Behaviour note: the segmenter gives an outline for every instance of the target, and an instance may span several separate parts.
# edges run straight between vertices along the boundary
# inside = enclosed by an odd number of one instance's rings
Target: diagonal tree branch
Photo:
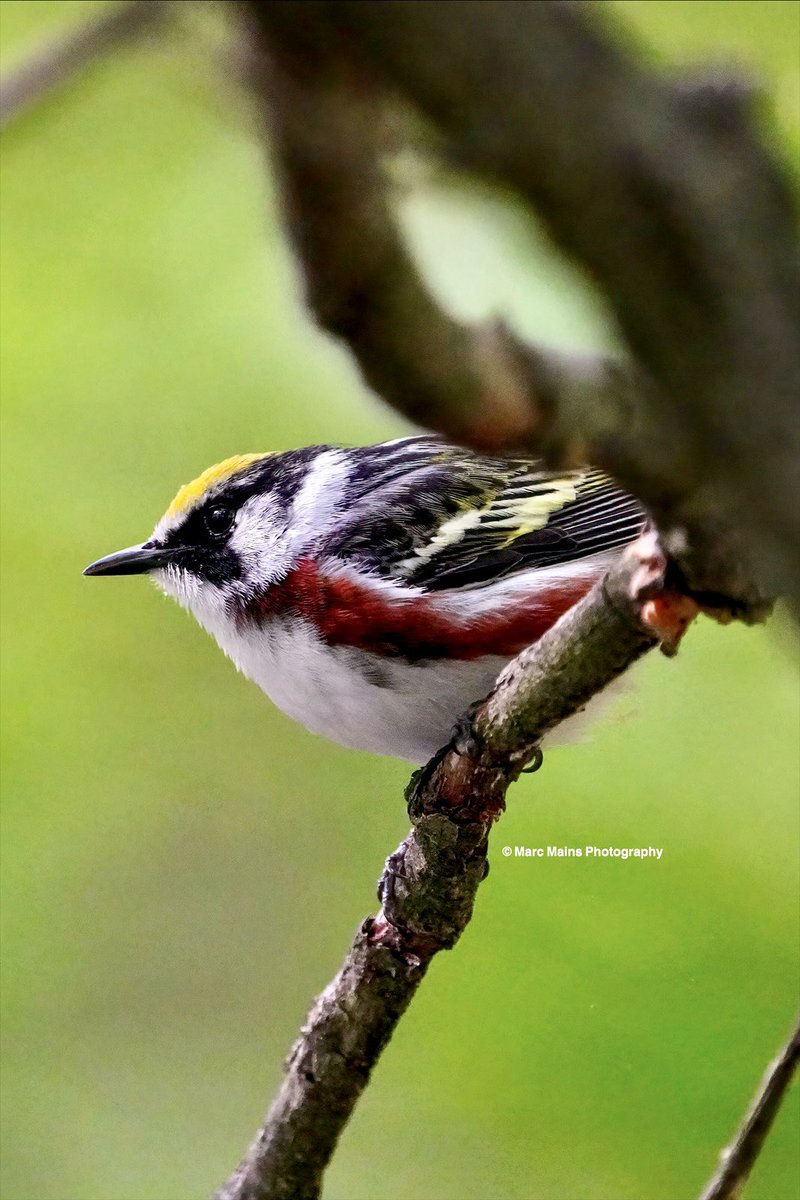
[[[505,791],[532,759],[538,763],[540,738],[583,705],[664,636],[674,645],[695,608],[664,589],[665,562],[648,538],[642,538],[592,591],[502,673],[493,692],[476,710],[451,743],[413,777],[406,795],[413,829],[387,863],[379,884],[380,912],[363,922],[337,976],[315,1001],[287,1061],[282,1086],[243,1162],[217,1194],[216,1200],[314,1200],[319,1194],[323,1171],[385,1045],[420,984],[435,953],[453,947],[471,918],[477,889],[488,870],[487,851],[490,828],[505,808]],[[657,635],[653,605],[660,605]]]
[[[733,1142],[722,1153],[719,1168],[698,1200],[737,1200],[750,1174],[800,1062],[800,1020],[786,1045],[768,1068],[749,1110]]]

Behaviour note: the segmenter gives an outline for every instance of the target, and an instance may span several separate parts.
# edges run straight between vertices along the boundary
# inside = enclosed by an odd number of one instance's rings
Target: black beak
[[[134,546],[112,554],[93,562],[83,572],[85,576],[143,574],[165,566],[172,560],[172,554],[163,548],[146,543],[140,546]]]

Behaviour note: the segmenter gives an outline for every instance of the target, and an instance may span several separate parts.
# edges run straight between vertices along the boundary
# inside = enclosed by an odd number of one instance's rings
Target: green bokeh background
[[[183,8],[179,32],[112,55],[13,125],[3,137],[2,222],[4,461],[4,1200],[186,1200],[207,1195],[236,1162],[278,1081],[281,1061],[313,996],[335,971],[357,923],[371,909],[382,860],[405,833],[405,765],[332,747],[291,724],[239,675],[189,619],[141,579],[83,580],[79,571],[92,558],[145,536],[179,484],[228,454],[325,440],[362,442],[403,432],[403,423],[366,392],[345,354],[308,325],[246,97],[224,72],[222,14]],[[459,948],[439,958],[380,1064],[327,1175],[328,1200],[675,1200],[696,1195],[791,1020],[798,984],[798,693],[793,636],[780,618],[768,629],[696,627],[674,663],[655,655],[640,668],[632,698],[583,745],[551,752],[543,772],[518,784],[493,842],[493,869]],[[601,346],[610,339],[602,304],[575,270],[556,259],[515,208],[453,182],[420,179],[404,199],[404,219],[417,254],[442,300],[464,315],[504,311],[522,331],[565,345]],[[674,61],[733,58],[756,69],[767,85],[784,151],[798,151],[798,7],[795,3],[653,3],[616,4],[652,55]],[[6,69],[97,5],[6,1],[0,7]],[[748,1191],[748,1200],[792,1200],[800,1195],[797,1091],[785,1106]],[[503,860],[501,845],[663,845],[662,862]]]

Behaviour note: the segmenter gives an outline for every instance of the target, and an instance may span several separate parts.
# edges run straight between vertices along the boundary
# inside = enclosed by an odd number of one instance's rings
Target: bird
[[[488,693],[502,668],[582,598],[648,522],[642,505],[596,467],[553,471],[535,459],[490,457],[461,448],[438,436],[419,434],[365,446],[318,445],[282,451],[235,455],[211,467],[180,489],[147,541],[96,560],[83,571],[90,576],[146,574],[194,615],[234,664],[289,716],[311,730],[345,746],[423,764],[449,742],[464,712]]]

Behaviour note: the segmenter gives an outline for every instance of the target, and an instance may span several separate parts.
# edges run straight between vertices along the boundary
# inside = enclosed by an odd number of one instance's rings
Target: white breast
[[[241,632],[231,628],[213,631],[221,646],[244,674],[256,682],[277,706],[308,729],[349,747],[400,757],[421,765],[449,740],[455,721],[473,701],[486,694],[507,659],[495,657],[463,663],[439,660],[411,664],[401,659],[386,659],[366,651],[325,645],[311,626],[295,619],[273,621]]]
[[[308,729],[347,747],[402,758],[420,766],[450,740],[456,720],[476,701],[488,694],[507,657],[487,657],[468,662],[433,660],[412,664],[400,659],[387,659],[358,649],[326,647],[310,625],[296,620],[273,622],[241,632],[226,624],[225,629],[213,631],[224,651],[247,677],[253,680],[281,710]],[[596,717],[599,701],[595,699],[586,711],[567,720],[547,740],[548,746],[582,737],[588,721]]]

